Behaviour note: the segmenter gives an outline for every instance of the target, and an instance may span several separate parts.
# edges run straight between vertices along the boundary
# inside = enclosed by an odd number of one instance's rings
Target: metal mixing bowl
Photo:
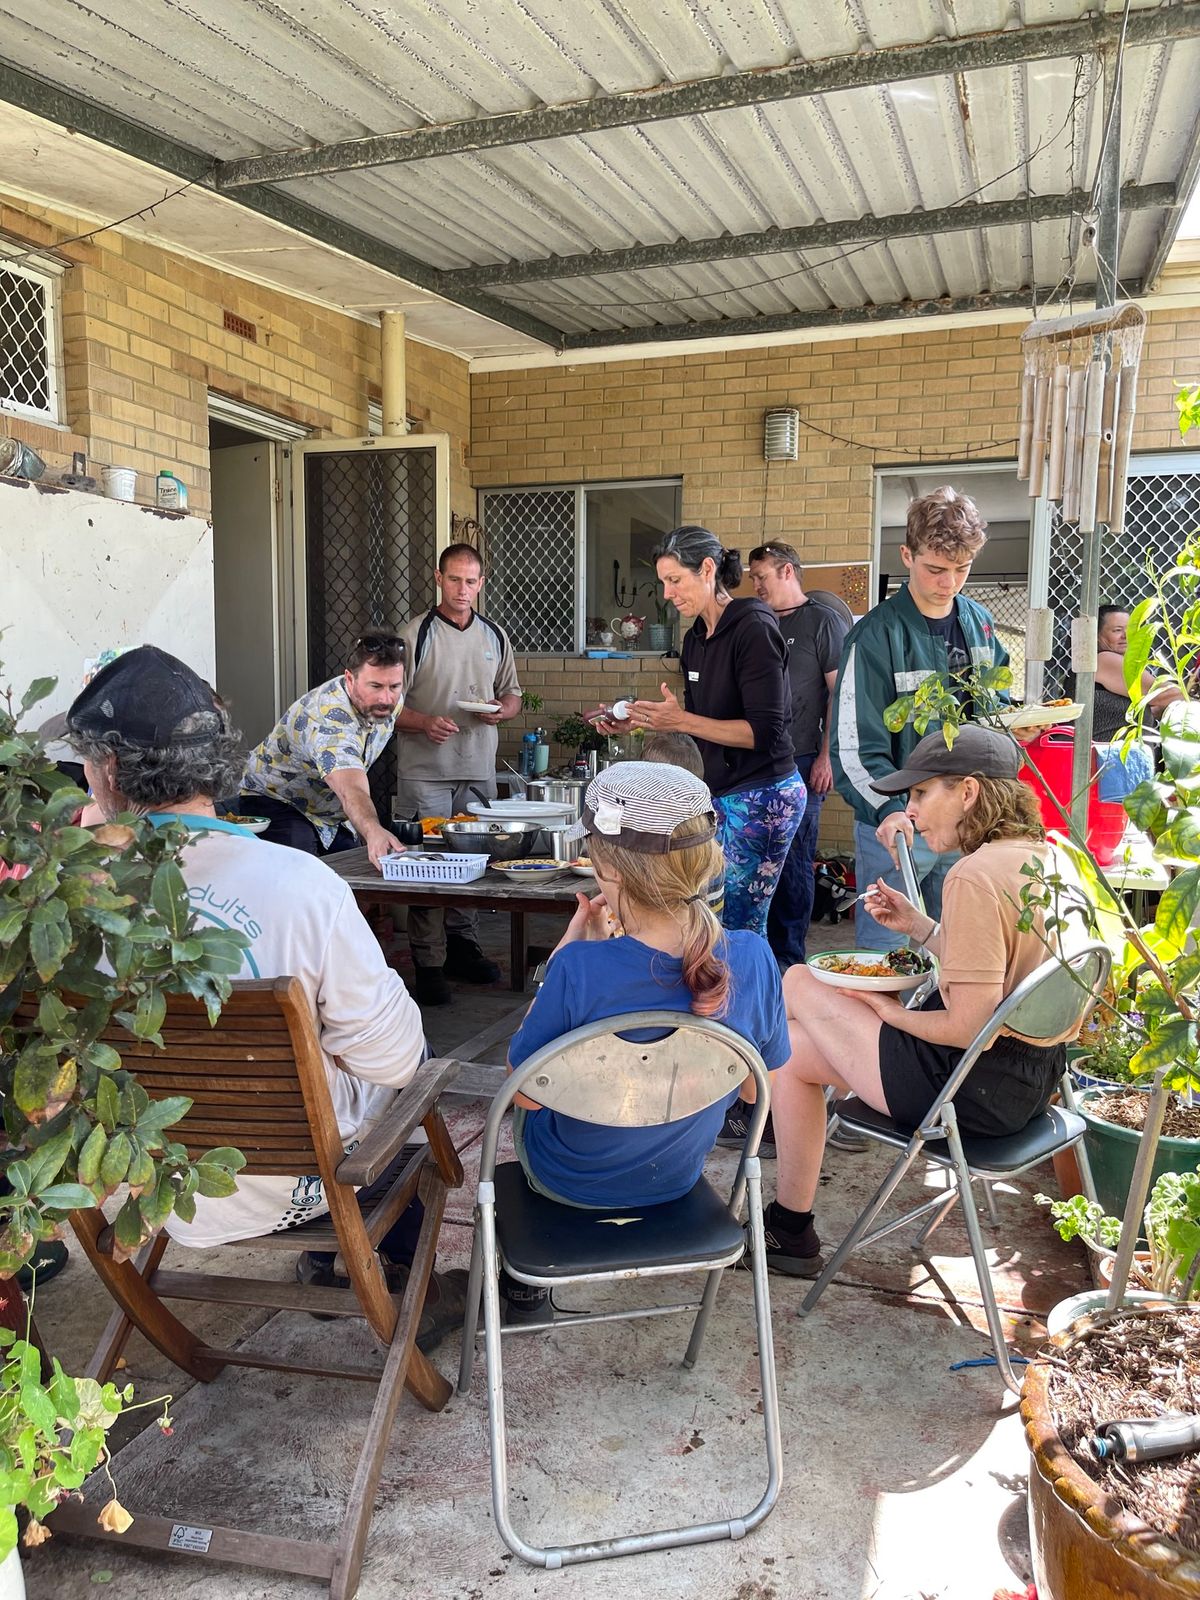
[[[494,860],[504,861],[520,859],[531,855],[542,824],[535,822],[506,820],[491,822],[481,819],[471,822],[446,822],[440,830],[445,846],[453,852],[486,854]]]

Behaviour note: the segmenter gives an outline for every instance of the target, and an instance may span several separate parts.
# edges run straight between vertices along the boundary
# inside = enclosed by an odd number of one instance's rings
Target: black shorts
[[[1047,1106],[1066,1067],[1066,1044],[1037,1045],[1015,1037],[1003,1036],[979,1058],[954,1100],[960,1129],[965,1133],[993,1138],[1018,1131]],[[931,1043],[884,1023],[879,1034],[879,1060],[882,1085],[889,1113],[896,1123],[915,1130],[963,1056],[961,1047]],[[919,1008],[926,1011],[945,1009],[937,990]]]

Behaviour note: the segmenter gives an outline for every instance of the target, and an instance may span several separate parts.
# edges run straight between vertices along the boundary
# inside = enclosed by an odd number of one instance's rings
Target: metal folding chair
[[[745,1535],[766,1518],[780,1491],[780,1427],[765,1253],[758,1146],[769,1106],[769,1080],[760,1055],[746,1040],[718,1022],[681,1012],[652,1011],[604,1019],[575,1030],[537,1052],[512,1075],[492,1102],[484,1133],[458,1392],[467,1392],[472,1375],[480,1293],[482,1288],[494,1515],[498,1530],[510,1550],[531,1564],[550,1567]],[[768,1481],[758,1502],[746,1514],[646,1533],[550,1547],[532,1547],[514,1530],[509,1516],[502,1360],[502,1339],[554,1329],[556,1335],[581,1324],[688,1312],[696,1315],[682,1365],[694,1366],[723,1272],[744,1254],[745,1238],[739,1214],[748,1201],[755,1330],[758,1345]],[[518,1162],[495,1165],[502,1120],[519,1091],[559,1114],[615,1128],[651,1127],[689,1117],[728,1095],[750,1074],[758,1091],[741,1160],[727,1202],[702,1178],[685,1197],[661,1205],[623,1210],[586,1210],[554,1201],[532,1191]],[[549,1288],[672,1274],[705,1273],[706,1279],[700,1300],[651,1307],[556,1316],[553,1323],[502,1327],[497,1274],[501,1266],[522,1283]],[[629,1034],[670,1029],[653,1042],[635,1042]]]
[[[911,1133],[854,1096],[838,1103],[837,1112],[849,1130],[901,1149],[902,1153],[819,1276],[798,1311],[807,1316],[853,1251],[928,1216],[912,1247],[917,1256],[957,1202],[961,1204],[991,1340],[1003,1381],[1016,1394],[1020,1381],[1013,1375],[971,1183],[1010,1179],[1075,1144],[1086,1194],[1095,1196],[1081,1140],[1087,1125],[1069,1106],[1051,1105],[1016,1133],[995,1139],[961,1134],[953,1102],[977,1061],[1005,1027],[1030,1040],[1052,1039],[1081,1026],[1106,987],[1112,955],[1104,944],[1088,943],[1064,961],[1049,960],[1007,997],[965,1050],[955,1070],[918,1129]],[[874,1225],[903,1179],[921,1160],[944,1168],[951,1177],[950,1186],[892,1222]]]

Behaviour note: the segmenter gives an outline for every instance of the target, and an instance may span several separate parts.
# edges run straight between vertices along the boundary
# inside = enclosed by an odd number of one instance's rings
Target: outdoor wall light
[[[766,461],[789,460],[794,461],[798,459],[799,447],[799,411],[793,407],[767,410],[764,416],[764,457]]]

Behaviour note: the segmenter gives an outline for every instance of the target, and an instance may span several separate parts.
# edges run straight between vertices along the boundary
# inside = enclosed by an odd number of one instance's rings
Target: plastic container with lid
[[[1054,800],[1070,811],[1075,731],[1071,726],[1055,726],[1036,737],[1026,747],[1026,756],[1018,775],[1037,795],[1044,824],[1048,831],[1067,832],[1068,826]],[[1096,783],[1097,759],[1092,749],[1086,835],[1088,847],[1102,868],[1112,863],[1129,819],[1122,803],[1100,800]]]

